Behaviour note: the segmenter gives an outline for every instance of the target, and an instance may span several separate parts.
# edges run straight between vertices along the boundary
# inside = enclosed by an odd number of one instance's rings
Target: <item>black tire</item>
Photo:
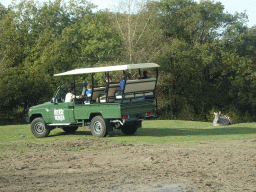
[[[34,136],[38,138],[47,137],[49,135],[50,131],[50,129],[46,126],[45,122],[42,117],[37,117],[39,118],[36,118],[32,121],[31,126],[31,130]]]
[[[94,137],[106,137],[108,133],[107,132],[107,125],[105,121],[102,116],[95,116],[91,121],[90,126],[91,132]]]
[[[131,135],[135,134],[138,128],[137,127],[135,124],[129,124],[127,125],[121,126],[121,131],[126,135]]]
[[[64,133],[73,133],[79,128],[75,126],[73,127],[65,127],[61,128],[66,132]]]

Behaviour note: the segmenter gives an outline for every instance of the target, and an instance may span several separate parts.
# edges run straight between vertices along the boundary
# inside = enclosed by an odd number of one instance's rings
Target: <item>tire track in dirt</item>
[[[202,144],[184,143],[184,145],[163,145],[149,144],[119,145],[103,140],[80,140],[60,141],[48,144],[38,144],[17,143],[17,145],[24,145],[24,151],[22,151],[22,155],[18,155],[16,150],[9,150],[3,151],[0,160],[0,191],[111,191],[161,191],[165,190],[174,191],[252,191],[256,190],[256,153],[254,140],[234,141],[212,141]]]

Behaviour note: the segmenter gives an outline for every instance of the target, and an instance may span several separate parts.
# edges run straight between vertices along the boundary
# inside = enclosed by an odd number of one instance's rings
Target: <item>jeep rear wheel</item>
[[[62,129],[67,133],[73,133],[79,128],[75,126],[73,127],[63,127]]]
[[[45,122],[42,117],[37,117],[39,118],[36,118],[32,121],[31,126],[31,130],[34,136],[39,138],[46,137],[49,135],[50,131],[50,129],[46,126]]]
[[[106,137],[108,133],[107,132],[107,126],[105,121],[102,116],[95,116],[91,121],[90,127],[92,135],[95,137]]]

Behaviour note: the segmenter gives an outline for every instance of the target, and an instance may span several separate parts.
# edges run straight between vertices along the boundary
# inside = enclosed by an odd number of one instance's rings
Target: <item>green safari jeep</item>
[[[141,126],[143,118],[156,117],[157,102],[155,92],[157,82],[159,65],[152,63],[145,63],[143,64],[135,64],[100,67],[76,69],[62,73],[56,74],[53,76],[71,75],[84,74],[91,75],[92,84],[90,86],[90,94],[86,94],[88,86],[86,86],[87,82],[81,83],[72,83],[69,85],[63,85],[58,87],[51,101],[49,102],[31,107],[27,110],[26,121],[31,124],[31,131],[35,137],[47,137],[52,129],[57,128],[62,128],[65,132],[70,133],[75,132],[80,126],[88,126],[90,129],[93,136],[98,137],[105,137],[108,133],[112,132],[116,129],[121,129],[122,132],[127,135],[133,135]],[[105,73],[106,79],[106,86],[94,86],[94,73]],[[114,71],[122,73],[122,82],[111,82],[110,75]],[[149,68],[157,73],[155,77],[142,76],[141,69]],[[136,79],[132,79],[129,72],[134,70],[138,71]],[[74,95],[72,100],[67,100],[66,95],[72,90]]]

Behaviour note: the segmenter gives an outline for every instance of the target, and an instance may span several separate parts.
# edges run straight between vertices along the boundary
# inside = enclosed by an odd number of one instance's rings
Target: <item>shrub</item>
[[[188,104],[184,104],[182,108],[178,113],[177,115],[177,119],[182,120],[195,120],[197,119],[195,113],[193,106],[192,106]]]

